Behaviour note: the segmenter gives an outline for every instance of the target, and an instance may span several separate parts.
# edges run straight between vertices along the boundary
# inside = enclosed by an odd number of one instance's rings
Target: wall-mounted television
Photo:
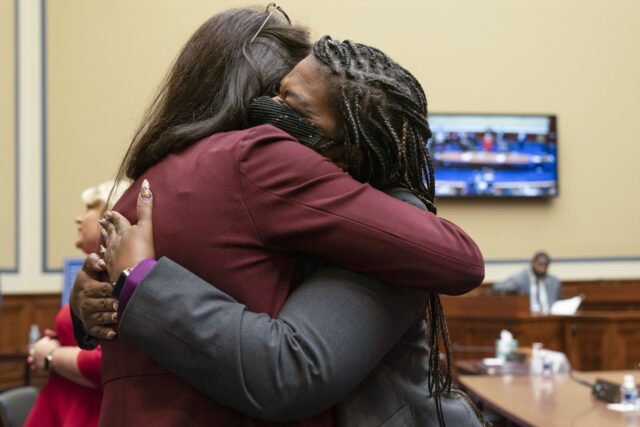
[[[428,146],[434,163],[436,183],[436,195],[440,197],[541,197],[545,198],[558,196],[557,130],[556,117],[552,115],[474,114],[435,114],[429,114],[429,122],[432,133]]]

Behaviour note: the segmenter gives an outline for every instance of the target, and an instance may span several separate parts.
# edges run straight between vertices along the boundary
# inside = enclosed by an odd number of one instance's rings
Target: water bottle
[[[543,344],[538,342],[532,344],[532,352],[529,364],[530,370],[530,375],[542,375],[544,366],[543,353]]]
[[[635,384],[633,375],[625,375],[623,382],[620,389],[620,396],[622,404],[632,406],[636,406],[638,402],[638,390]]]
[[[514,339],[512,333],[506,330],[502,330],[500,334],[500,338],[496,340],[496,357],[505,361],[510,354],[517,348],[517,340]]]
[[[546,350],[542,350],[542,375],[544,378],[548,378],[552,377],[553,373],[553,363]]]
[[[29,335],[29,347],[32,347],[39,339],[41,337],[39,328],[37,324],[32,324],[30,328]]]

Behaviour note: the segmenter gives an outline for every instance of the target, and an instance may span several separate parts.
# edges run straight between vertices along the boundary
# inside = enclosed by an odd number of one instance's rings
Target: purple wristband
[[[156,260],[149,258],[140,262],[131,272],[125,281],[121,291],[118,301],[117,318],[121,319],[127,303],[137,287],[147,275],[155,266],[157,262]]]

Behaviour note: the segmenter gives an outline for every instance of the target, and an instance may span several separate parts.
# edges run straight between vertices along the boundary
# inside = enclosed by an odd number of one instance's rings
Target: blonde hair
[[[91,205],[100,202],[105,204],[107,209],[110,209],[118,200],[131,184],[128,180],[121,180],[116,182],[115,180],[109,180],[95,186],[89,187],[82,191],[81,196],[82,201],[87,205]]]

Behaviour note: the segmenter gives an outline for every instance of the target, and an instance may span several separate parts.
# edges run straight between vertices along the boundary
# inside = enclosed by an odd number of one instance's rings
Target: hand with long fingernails
[[[137,200],[137,210],[138,222],[134,226],[122,215],[114,211],[107,212],[104,219],[100,223],[102,230],[102,234],[106,247],[104,258],[110,280],[114,283],[124,269],[132,268],[145,258],[155,258],[153,242],[152,218],[153,198],[148,181],[144,179]]]
[[[103,280],[107,268],[104,262],[96,253],[87,256],[82,268],[77,275],[70,294],[70,308],[83,325],[85,331],[90,335],[104,339],[113,339],[116,334],[115,324],[116,320],[117,302],[112,296],[112,284]]]

